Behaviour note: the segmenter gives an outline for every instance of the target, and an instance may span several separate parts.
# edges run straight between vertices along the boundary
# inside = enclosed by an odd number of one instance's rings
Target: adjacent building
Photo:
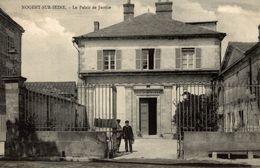
[[[4,83],[2,79],[5,76],[20,76],[21,74],[21,40],[22,34],[25,30],[18,24],[6,13],[0,8],[0,155],[4,155],[4,142],[6,138],[5,134],[6,128],[6,120],[5,116],[6,112],[5,89]]]
[[[218,96],[219,94],[219,112],[220,116],[222,116],[220,121],[223,129],[228,132],[239,131],[258,131],[260,127],[260,87],[260,42],[234,42],[229,42],[220,70],[219,81]],[[260,32],[260,25],[259,27],[259,34]],[[259,35],[259,41],[260,41],[260,33]]]
[[[221,60],[221,42],[227,34],[216,31],[217,21],[201,22],[192,22],[186,23],[172,19],[172,7],[173,3],[168,1],[165,2],[161,1],[155,3],[156,13],[152,13],[148,12],[138,16],[134,17],[134,5],[129,1],[123,5],[124,11],[124,21],[105,28],[100,29],[100,22],[94,22],[94,32],[75,37],[73,42],[76,44],[79,51],[79,83],[83,83],[88,85],[109,84],[113,84],[116,88],[116,118],[123,120],[129,120],[134,130],[135,134],[141,133],[144,135],[149,135],[170,134],[175,131],[172,127],[172,121],[176,108],[176,102],[178,98],[185,90],[184,84],[190,84],[211,83],[213,79],[218,76]],[[79,99],[86,99],[86,94],[79,90]],[[92,116],[92,120],[101,116]],[[97,110],[103,108],[91,107]],[[89,122],[93,127],[93,121]]]
[[[4,97],[5,97],[3,81],[1,79],[4,76],[20,76],[21,74],[21,50],[22,40],[21,40],[24,29],[17,23],[6,13],[0,8],[0,115],[4,113],[5,105]]]

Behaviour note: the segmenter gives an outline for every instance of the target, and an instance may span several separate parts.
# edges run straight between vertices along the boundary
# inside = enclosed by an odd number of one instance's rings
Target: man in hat
[[[129,122],[127,119],[125,122],[125,126],[123,128],[123,137],[125,141],[125,151],[128,152],[128,145],[130,149],[130,152],[132,152],[132,145],[134,141],[134,137],[133,133],[132,128],[129,124]]]

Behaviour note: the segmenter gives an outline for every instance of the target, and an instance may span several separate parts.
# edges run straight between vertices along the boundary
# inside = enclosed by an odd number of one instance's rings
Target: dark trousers
[[[132,140],[130,139],[125,139],[125,151],[128,152],[128,145],[130,149],[130,152],[132,152]]]

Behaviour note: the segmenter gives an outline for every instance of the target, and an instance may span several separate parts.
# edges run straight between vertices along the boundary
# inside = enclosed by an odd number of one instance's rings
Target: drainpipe
[[[73,45],[78,52],[78,73],[77,71],[78,75],[78,78],[80,78],[80,50],[79,50],[75,41],[73,41]]]

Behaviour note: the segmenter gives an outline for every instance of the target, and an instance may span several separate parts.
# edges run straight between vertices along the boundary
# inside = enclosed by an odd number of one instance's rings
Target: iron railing
[[[217,94],[216,96],[214,85],[210,83],[192,83],[190,84],[178,84],[176,87],[175,100],[174,104],[175,108],[173,119],[175,121],[177,129],[177,135],[178,145],[177,147],[178,157],[181,158],[183,157],[183,148],[184,132],[188,132],[211,131],[217,131],[219,126],[218,125],[217,104],[216,99],[217,101]]]
[[[41,93],[25,89],[21,94],[22,102],[21,106],[23,110],[20,113],[20,118],[28,125],[38,130],[45,131],[85,131],[89,129],[88,125],[87,112],[85,106],[78,104],[75,100],[56,95],[44,93]]]

